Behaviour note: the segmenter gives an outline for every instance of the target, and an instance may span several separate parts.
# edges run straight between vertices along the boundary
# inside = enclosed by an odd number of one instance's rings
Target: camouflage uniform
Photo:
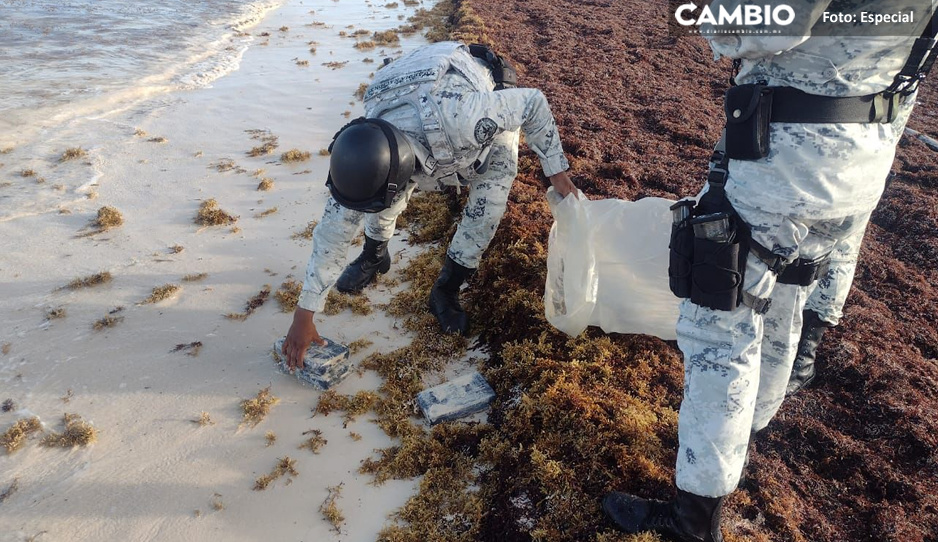
[[[897,145],[914,102],[914,95],[903,102],[898,119],[890,124],[833,123],[829,124],[772,123],[769,156],[750,161],[730,160],[726,195],[743,220],[752,226],[753,239],[787,260],[819,257],[834,250],[832,272],[819,283],[815,308],[827,320],[837,320],[855,267],[857,251],[871,212],[881,196]],[[718,498],[736,489],[751,433],[765,427],[781,405],[797,348],[808,288],[776,283],[776,277],[761,260],[749,254],[744,286],[752,295],[773,300],[764,316],[743,305],[731,311],[713,310],[683,301],[677,326],[678,343],[685,357],[685,390],[679,418],[679,447],[676,475],[678,488],[696,495]],[[801,36],[708,35],[714,55],[742,59],[737,84],[764,82],[769,85],[794,87],[812,94],[828,96],[861,96],[885,90],[906,61],[915,37],[809,37],[814,18]],[[828,2],[808,2],[818,18]],[[710,9],[723,5],[730,9],[740,2],[716,0]],[[890,12],[888,7],[870,11]]]
[[[477,268],[482,254],[492,239],[505,210],[511,185],[516,175],[520,131],[524,132],[528,146],[539,156],[544,174],[550,176],[569,169],[547,100],[540,90],[519,88],[493,91],[494,84],[487,68],[471,56],[465,48],[443,43],[420,48],[378,72],[383,73],[399,63],[419,64],[422,54],[429,58],[431,53],[452,46],[451,67],[430,95],[438,108],[444,132],[452,145],[456,159],[451,168],[437,168],[432,175],[428,174],[426,149],[430,147],[422,127],[420,113],[408,104],[375,113],[366,100],[366,117],[378,116],[402,130],[411,141],[421,167],[388,208],[380,213],[369,214],[348,209],[329,198],[321,221],[314,231],[313,246],[299,303],[299,307],[315,312],[322,311],[328,293],[345,266],[347,249],[363,221],[367,237],[384,242],[392,237],[397,217],[404,211],[414,189],[437,190],[446,185],[468,186],[469,197],[460,222],[447,252],[456,263],[471,269]],[[484,159],[488,168],[479,174],[472,166]]]
[[[853,281],[865,228],[856,230],[855,234],[839,241],[835,246],[831,255],[829,271],[814,284],[808,287],[809,295],[805,305],[805,310],[817,313],[821,320],[831,326],[836,326],[840,321],[843,315],[843,309]]]

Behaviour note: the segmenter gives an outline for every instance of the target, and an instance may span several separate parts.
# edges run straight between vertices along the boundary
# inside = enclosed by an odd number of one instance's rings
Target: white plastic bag
[[[544,300],[546,317],[554,327],[572,336],[579,335],[588,325],[596,325],[608,333],[638,333],[652,335],[668,340],[676,339],[675,329],[679,300],[668,289],[668,248],[671,218],[669,208],[673,201],[661,198],[644,198],[635,202],[613,199],[590,201],[580,191],[578,199],[570,195],[563,199],[551,188],[548,192],[548,198],[555,221],[550,232],[547,264],[548,268]]]

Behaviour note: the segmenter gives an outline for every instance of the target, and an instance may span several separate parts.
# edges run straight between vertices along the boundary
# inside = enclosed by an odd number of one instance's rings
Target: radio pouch
[[[764,85],[756,84],[747,84],[730,87],[726,92],[725,99],[726,124],[725,129],[725,151],[728,158],[740,160],[756,160],[767,156],[769,149],[769,127],[772,111],[772,89]]]

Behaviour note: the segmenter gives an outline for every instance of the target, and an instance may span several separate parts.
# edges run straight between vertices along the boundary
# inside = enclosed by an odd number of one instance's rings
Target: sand
[[[379,31],[399,25],[398,15],[413,13],[413,7],[291,0],[248,31],[255,37],[237,71],[214,82],[211,88],[160,95],[50,134],[43,143],[0,156],[2,211],[3,250],[0,260],[0,400],[12,399],[14,410],[0,414],[0,432],[23,417],[39,416],[47,430],[60,431],[63,412],[79,414],[97,429],[97,443],[71,449],[42,447],[35,437],[13,454],[0,453],[0,494],[16,483],[0,505],[0,541],[37,540],[374,540],[390,512],[403,505],[419,481],[390,481],[377,488],[356,471],[361,461],[392,442],[365,415],[344,428],[341,414],[311,416],[320,393],[277,372],[268,351],[288,329],[293,315],[281,312],[273,297],[244,320],[229,319],[268,283],[275,289],[292,275],[302,281],[310,241],[290,237],[320,217],[327,195],[324,183],[329,159],[319,154],[340,126],[363,111],[354,93],[383,58],[424,42],[420,36],[402,39],[402,48],[356,49],[352,38],[338,36],[348,25]],[[374,344],[353,356],[356,363],[373,351],[389,351],[409,342],[396,323],[378,309],[366,317],[345,313],[318,320],[321,334],[345,343],[366,337]],[[239,404],[267,386],[280,401],[256,427],[242,426]],[[201,202],[211,199],[238,220],[228,226],[199,226],[194,221]],[[254,491],[255,479],[272,471],[283,456],[295,459],[296,476],[280,478],[263,491]],[[99,208],[110,205],[123,215],[123,224],[88,236]],[[335,504],[345,519],[337,531],[319,512],[330,488],[342,485]],[[343,395],[378,387],[376,375],[354,373],[337,388]],[[278,137],[278,147],[269,155],[250,157],[246,153],[264,142],[252,130]],[[113,280],[86,288],[62,289],[74,280],[107,271]],[[298,448],[315,428],[328,441],[317,454]],[[397,235],[389,248],[404,261],[417,251]],[[294,148],[313,154],[308,160],[283,164],[280,154]],[[159,286],[182,286],[166,299],[143,304]],[[368,292],[374,303],[387,302],[392,292],[385,286]],[[62,152],[80,146],[88,155],[62,163]],[[201,341],[197,357],[175,346]],[[263,177],[275,183],[269,191],[256,190]],[[208,273],[202,281],[185,282],[184,275]],[[95,331],[94,323],[110,316],[113,323]],[[193,423],[205,411],[213,424]],[[49,319],[46,314],[60,308],[66,315]],[[25,168],[38,172],[36,177],[20,176]],[[338,70],[322,63],[345,62]],[[230,159],[235,168],[217,168]],[[268,447],[268,431],[277,437]]]

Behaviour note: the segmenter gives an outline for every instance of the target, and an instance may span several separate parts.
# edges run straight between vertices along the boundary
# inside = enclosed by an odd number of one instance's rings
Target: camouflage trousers
[[[865,232],[865,228],[856,228],[852,235],[838,241],[835,245],[830,257],[830,267],[828,272],[816,282],[808,287],[809,295],[804,309],[818,313],[821,320],[833,326],[838,324],[843,315],[842,311],[851,288],[855,273],[860,249]]]
[[[493,238],[505,211],[511,186],[517,173],[517,160],[519,144],[519,131],[500,133],[493,142],[487,170],[481,174],[474,174],[467,177],[469,193],[462,217],[446,253],[463,267],[474,269],[478,267],[483,253]],[[368,237],[379,240],[388,240],[392,237],[397,219],[404,210],[418,184],[412,181],[389,208],[377,214],[368,215],[365,219],[365,232]]]
[[[810,288],[776,283],[776,277],[761,260],[749,254],[743,285],[749,293],[762,298],[771,297],[771,306],[763,316],[745,306],[729,311],[714,310],[683,301],[677,326],[678,344],[684,355],[685,365],[684,395],[679,414],[679,446],[675,479],[679,488],[698,495],[714,497],[730,494],[738,483],[751,433],[765,428],[782,404],[800,336],[803,312]],[[818,286],[815,294],[829,307],[845,299],[856,263],[856,254],[871,212],[830,219],[797,218],[770,212],[734,202],[734,208],[751,227],[754,240],[790,261],[797,258],[817,258],[833,251],[838,260],[834,280]]]
[[[323,309],[328,293],[345,267],[348,248],[363,224],[366,236],[378,240],[390,240],[393,235],[397,218],[405,209],[418,183],[412,180],[397,196],[390,207],[379,213],[364,213],[343,207],[330,197],[326,204],[322,219],[314,230],[312,251],[307,267],[303,290],[298,303],[304,309],[319,312]],[[509,192],[517,171],[519,131],[500,133],[493,142],[488,168],[484,173],[467,176],[469,194],[463,215],[447,252],[452,259],[461,265],[474,269],[478,267],[482,254],[491,242],[506,208]]]

